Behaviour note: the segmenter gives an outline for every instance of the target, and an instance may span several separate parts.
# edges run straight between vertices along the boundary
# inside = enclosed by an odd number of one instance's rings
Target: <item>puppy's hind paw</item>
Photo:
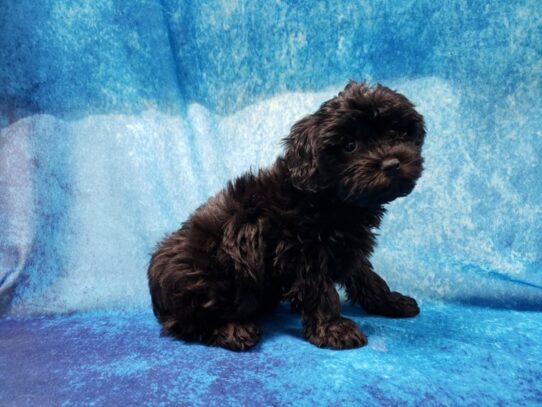
[[[212,335],[208,344],[213,346],[217,346],[236,351],[242,351],[247,350],[255,346],[261,338],[262,332],[255,324],[251,323],[229,322],[214,330]]]
[[[313,344],[320,347],[339,350],[342,349],[351,349],[361,347],[367,344],[367,339],[358,327],[353,321],[342,317],[330,321],[313,325],[311,324],[304,327],[304,336]]]

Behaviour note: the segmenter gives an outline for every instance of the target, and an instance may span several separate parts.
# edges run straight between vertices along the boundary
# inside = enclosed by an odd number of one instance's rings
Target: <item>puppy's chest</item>
[[[272,266],[278,274],[295,275],[300,268],[309,267],[326,272],[334,280],[340,280],[342,276],[350,267],[352,262],[356,255],[369,255],[372,249],[373,239],[369,228],[354,221],[347,224],[338,222],[334,219],[316,221],[299,224],[294,227],[282,229],[274,249]]]

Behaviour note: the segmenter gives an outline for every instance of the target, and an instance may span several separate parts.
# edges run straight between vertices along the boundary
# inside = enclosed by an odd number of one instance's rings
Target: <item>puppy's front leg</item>
[[[377,274],[373,271],[371,263],[365,259],[360,259],[355,265],[345,282],[347,296],[349,300],[360,305],[369,313],[399,318],[416,316],[420,311],[416,301],[412,298],[401,294],[397,292],[392,292],[385,281]]]
[[[300,296],[300,303],[295,305],[301,310],[303,318],[303,335],[313,344],[319,347],[323,347],[333,349],[348,349],[360,347],[368,343],[365,336],[358,327],[355,322],[340,315],[340,299],[332,281],[328,279],[316,282],[304,280],[300,293],[307,294]]]

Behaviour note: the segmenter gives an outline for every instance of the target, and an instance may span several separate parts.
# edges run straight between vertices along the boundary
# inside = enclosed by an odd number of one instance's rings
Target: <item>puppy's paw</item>
[[[386,305],[384,309],[386,313],[384,315],[397,318],[402,318],[413,317],[419,314],[420,310],[415,299],[401,294],[397,292],[391,292],[387,298]]]
[[[334,349],[349,349],[361,347],[367,344],[367,339],[355,323],[347,318],[340,317],[328,322],[305,326],[304,331],[304,336],[313,344],[319,347]]]
[[[214,331],[209,344],[213,346],[217,346],[236,351],[242,351],[247,350],[255,346],[261,338],[262,332],[255,324],[251,323],[229,322]]]

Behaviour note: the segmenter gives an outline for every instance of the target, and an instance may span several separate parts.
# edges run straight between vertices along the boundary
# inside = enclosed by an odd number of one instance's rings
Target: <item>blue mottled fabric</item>
[[[371,405],[542,404],[542,183],[539,170],[542,156],[542,2],[535,0],[488,2],[429,0],[413,1],[282,1],[83,0],[3,1],[0,7],[0,343],[0,405],[138,404]],[[154,245],[232,177],[270,164],[281,151],[280,141],[295,121],[338,92],[349,79],[383,83],[407,95],[426,118],[428,135],[424,149],[426,171],[412,195],[392,203],[382,226],[373,264],[392,287],[420,298],[423,312],[417,319],[397,321],[364,316],[358,309],[344,308],[370,336],[368,348],[335,353],[315,348],[299,338],[299,320],[282,309],[261,323],[267,335],[255,350],[244,355],[160,338],[158,326],[151,316],[145,272]]]
[[[133,310],[128,312],[96,311],[65,316],[7,317],[0,324],[2,381],[0,399],[9,405],[190,405],[214,406],[323,405],[343,406],[354,405],[539,405],[542,395],[539,343],[542,333],[539,313],[480,308],[422,302],[423,312],[417,319],[395,320],[364,315],[357,309],[345,307],[344,314],[355,320],[369,336],[369,345],[361,350],[334,351],[316,348],[300,337],[301,318],[292,316],[286,306],[259,323],[266,332],[265,340],[252,351],[243,353],[182,343],[156,334],[159,328],[150,310]]]

